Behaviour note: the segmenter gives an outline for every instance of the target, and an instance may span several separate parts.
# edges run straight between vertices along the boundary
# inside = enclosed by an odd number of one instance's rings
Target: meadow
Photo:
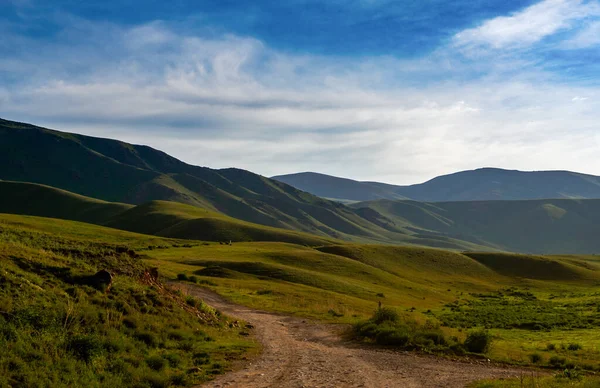
[[[152,386],[187,385],[204,381],[230,369],[233,361],[253,356],[259,349],[242,323],[237,323],[198,301],[164,287],[170,280],[191,283],[214,290],[232,302],[260,309],[346,325],[356,341],[437,354],[444,357],[481,357],[518,365],[531,365],[568,374],[563,380],[552,378],[550,384],[589,384],[588,376],[577,381],[568,377],[600,371],[600,343],[596,328],[600,318],[600,268],[597,256],[545,256],[458,252],[427,248],[326,242],[315,247],[279,242],[243,242],[225,243],[175,239],[133,233],[78,222],[0,214],[0,246],[1,270],[0,317],[3,326],[0,346],[8,350],[0,362],[0,386],[17,383],[42,387],[47,380],[55,386],[82,385],[115,385]],[[118,274],[109,293],[81,281],[103,268]],[[144,274],[151,267],[157,267],[162,281],[150,282]],[[514,381],[482,382],[483,386],[513,386]],[[486,347],[471,346],[482,334],[486,338]]]
[[[488,253],[462,253],[424,248],[345,244],[313,248],[281,243],[237,243],[231,244],[205,243],[191,248],[177,248],[153,251],[147,263],[159,266],[167,277],[188,279],[213,289],[233,302],[261,309],[340,323],[366,324],[381,303],[399,313],[401,321],[428,327],[445,335],[448,348],[465,341],[471,332],[483,330],[490,334],[492,344],[484,355],[496,361],[554,369],[600,370],[600,341],[597,335],[597,326],[600,321],[599,304],[600,270],[595,256],[541,256]],[[411,346],[424,351],[458,355],[468,354],[468,349],[450,352],[437,346]],[[510,264],[510,272],[502,267],[503,260]]]
[[[148,387],[186,386],[202,382],[226,371],[234,361],[255,353],[260,347],[245,335],[243,324],[228,318],[198,300],[170,290],[150,275],[142,257],[135,250],[178,245],[179,241],[156,238],[78,223],[32,217],[1,215],[0,220],[0,349],[0,386],[53,387],[82,386],[123,386]],[[100,270],[108,270],[115,276],[112,284],[94,282],[93,275]]]

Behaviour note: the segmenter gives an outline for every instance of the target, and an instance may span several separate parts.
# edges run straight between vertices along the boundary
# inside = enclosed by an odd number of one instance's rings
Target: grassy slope
[[[447,236],[510,251],[546,253],[567,253],[592,254],[600,252],[600,243],[595,234],[595,227],[600,221],[600,200],[581,200],[556,199],[552,200],[455,202],[425,203],[410,201],[379,201],[367,202],[351,205],[358,208],[368,208],[376,211],[398,227],[419,228],[419,236],[423,237],[429,234]]]
[[[150,263],[161,266],[167,274],[174,276],[179,273],[194,275],[211,284],[215,290],[236,302],[259,308],[341,322],[352,322],[369,317],[380,301],[401,311],[419,321],[432,320],[442,322],[454,316],[444,331],[449,335],[464,339],[466,332],[458,326],[466,319],[469,325],[484,327],[489,326],[495,338],[495,344],[488,356],[494,359],[527,364],[530,353],[542,352],[542,363],[548,363],[552,356],[592,368],[600,368],[600,358],[596,351],[600,345],[594,329],[587,326],[587,319],[597,320],[595,304],[600,302],[596,286],[600,280],[600,266],[597,258],[581,256],[546,256],[481,253],[459,253],[434,249],[354,244],[328,245],[314,249],[281,243],[241,243],[230,246],[211,245],[192,248],[154,251]],[[574,327],[561,326],[549,331],[497,327],[496,322],[533,327],[535,323],[553,325],[557,318],[565,326],[572,320]],[[531,292],[537,298],[532,300],[506,296],[506,300],[486,299],[485,295],[494,295],[499,291],[512,295],[510,290],[520,290],[526,295]],[[560,348],[572,342],[583,343],[583,350],[573,352]],[[483,314],[460,313],[473,308],[470,303],[482,309]],[[557,344],[557,350],[545,351],[547,342]]]
[[[141,251],[149,246],[159,245],[164,248],[177,245],[178,241],[141,235],[75,222],[24,216],[0,215],[0,346],[3,350],[0,359],[0,386],[92,386],[129,386],[150,387],[174,385],[189,385],[205,381],[227,369],[231,361],[256,346],[253,342],[239,335],[240,328],[230,329],[227,320],[197,301],[188,300],[143,276],[146,267],[141,258],[116,250],[117,245]],[[86,277],[101,269],[109,269],[115,276],[110,292],[104,293],[89,285]]]
[[[137,206],[114,217],[103,223],[103,225],[136,232],[176,238],[211,241],[233,242],[246,241],[277,241],[316,246],[323,244],[334,240],[319,237],[308,234],[254,224],[242,221],[208,210],[179,203],[162,201],[155,201]]]
[[[0,181],[0,212],[42,216],[92,223],[124,230],[167,237],[213,241],[278,241],[315,246],[333,242],[334,240],[297,232],[254,224],[235,219],[218,212],[175,202],[155,201],[137,206],[100,201],[47,186],[28,183]]]
[[[113,203],[97,200],[47,186],[17,182],[10,182],[0,181],[0,213],[11,213],[65,219],[93,223],[101,223],[133,207],[132,205]]]
[[[429,320],[451,322],[444,329],[447,333],[464,339],[465,333],[460,327],[489,326],[496,339],[489,358],[526,363],[530,353],[541,352],[544,364],[554,355],[582,365],[600,366],[597,350],[600,346],[595,330],[588,328],[588,321],[597,322],[596,304],[600,301],[596,286],[600,281],[600,259],[593,256],[542,256],[487,253],[460,253],[428,248],[348,244],[326,244],[317,248],[274,242],[235,243],[231,245],[189,242],[178,241],[131,233],[79,223],[33,217],[1,215],[1,228],[10,227],[30,229],[45,233],[59,233],[72,239],[94,243],[109,241],[113,244],[126,245],[146,255],[145,264],[159,266],[164,275],[173,278],[178,274],[194,275],[231,300],[253,307],[339,322],[353,322],[370,316],[380,300],[422,322]],[[532,326],[536,322],[545,325],[557,321],[562,322],[556,329],[537,331],[509,328],[504,325]],[[573,342],[583,343],[583,350],[572,352],[559,347]],[[546,343],[557,344],[557,350],[545,351]],[[535,295],[535,299],[523,299],[519,295]],[[499,293],[505,294],[502,298],[485,296]],[[571,320],[575,326],[566,330]]]
[[[137,206],[106,202],[75,194],[47,186],[20,182],[0,181],[0,212],[44,216],[89,222],[147,234],[158,234],[163,236],[214,241],[278,241],[311,245],[320,245],[333,242],[335,239],[324,237],[330,233],[312,234],[254,224],[230,217],[216,210],[210,205],[204,208],[168,201],[153,201]],[[368,209],[361,209],[356,212],[366,219],[373,219],[373,229],[377,230],[377,234],[364,230],[367,236],[359,237],[338,233],[331,229],[330,232],[347,239],[366,242],[381,242],[392,241],[400,243],[430,245],[448,248],[482,250],[484,246],[444,237],[438,238],[419,238],[413,236],[414,232],[405,229],[398,233],[375,224],[387,225],[376,220],[378,215]],[[288,213],[297,212],[302,210],[289,208]],[[319,214],[327,214],[327,209],[319,210]],[[348,219],[360,216],[349,214]],[[339,212],[346,212],[345,208],[341,207]],[[288,216],[282,213],[282,219]],[[239,204],[239,200],[231,200]],[[316,224],[320,221],[313,219]],[[355,223],[356,228],[361,228]],[[164,176],[157,178],[162,180]]]
[[[246,171],[235,169],[215,170],[186,164],[164,153],[148,147],[133,145],[117,141],[59,132],[26,124],[0,120],[0,179],[41,183],[104,200],[138,204],[153,200],[167,200],[181,202],[217,211],[239,219],[264,225],[307,232],[329,237],[343,237],[350,236],[376,238],[381,230],[345,206],[304,193],[280,182],[274,181]]]

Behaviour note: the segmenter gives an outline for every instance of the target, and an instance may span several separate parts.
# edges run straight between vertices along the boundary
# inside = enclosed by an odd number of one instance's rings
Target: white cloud
[[[362,179],[388,181],[394,183],[413,183],[444,173],[485,166],[527,169],[569,169],[600,174],[600,160],[594,156],[600,144],[597,129],[600,113],[597,88],[553,83],[547,75],[529,67],[507,78],[504,70],[516,62],[462,64],[446,52],[449,65],[434,67],[438,57],[399,61],[391,58],[344,59],[276,52],[256,39],[232,36],[215,38],[178,34],[160,22],[128,29],[103,25],[105,40],[99,34],[80,34],[86,28],[97,31],[97,26],[77,26],[82,41],[63,43],[50,47],[29,47],[44,66],[23,67],[28,77],[0,88],[0,111],[6,118],[154,146],[190,163],[214,167],[240,167],[267,175],[310,170]],[[26,65],[33,59],[28,54],[20,58],[0,59],[0,67]],[[437,75],[449,74],[440,82],[423,82],[420,87],[408,86],[413,79],[427,79],[437,69]],[[453,74],[466,74],[474,69],[487,75],[480,78],[453,80]],[[86,45],[86,35],[92,35],[94,44]]]
[[[590,23],[570,39],[566,40],[562,45],[562,48],[567,49],[577,49],[588,48],[600,45],[600,21],[596,21]]]
[[[560,31],[572,28],[575,22],[593,16],[600,16],[600,9],[597,2],[580,0],[544,0],[510,16],[502,16],[489,20],[474,28],[465,30],[455,35],[454,40],[455,45],[464,49],[473,49],[479,47],[487,47],[495,49],[526,47]]]

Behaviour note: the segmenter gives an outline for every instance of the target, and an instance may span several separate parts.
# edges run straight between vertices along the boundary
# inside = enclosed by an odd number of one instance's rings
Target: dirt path
[[[211,291],[198,287],[184,286],[190,294],[202,299],[208,304],[231,316],[244,320],[254,325],[256,335],[265,348],[260,357],[241,370],[224,375],[204,386],[209,387],[234,387],[253,388],[272,387],[276,388],[331,387],[400,387],[404,388],[421,387],[463,387],[470,382],[487,378],[517,377],[523,374],[522,370],[479,362],[456,362],[439,358],[419,356],[411,353],[365,348],[344,341],[340,335],[340,328],[334,325],[320,324],[297,318],[263,312],[232,304]]]

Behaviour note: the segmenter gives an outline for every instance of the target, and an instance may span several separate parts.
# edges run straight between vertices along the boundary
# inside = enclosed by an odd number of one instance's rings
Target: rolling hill
[[[597,237],[597,227],[600,223],[600,200],[585,200],[552,199],[546,200],[511,201],[487,201],[426,203],[413,201],[393,201],[387,200],[371,201],[353,204],[354,208],[374,210],[392,223],[397,228],[418,231],[423,238],[429,234],[449,237],[472,242],[505,251],[539,253],[570,253],[593,254],[600,253],[600,241]]]
[[[0,119],[0,179],[7,181],[29,182],[42,184],[105,201],[138,205],[157,200],[183,203],[251,223],[276,228],[308,233],[325,238],[343,239],[359,242],[375,242],[429,245],[457,249],[487,249],[483,246],[440,236],[428,236],[425,240],[413,232],[387,227],[388,223],[380,223],[381,216],[369,209],[354,209],[334,201],[330,201],[296,189],[286,184],[243,170],[231,168],[218,170],[186,164],[162,152],[146,146],[134,145],[118,141],[67,133]],[[19,209],[11,211],[10,206],[6,211],[20,214]]]
[[[82,195],[106,201],[139,204],[154,200],[161,200],[179,202],[222,213],[241,220],[273,227],[308,232],[326,237],[345,238],[352,236],[367,238],[378,238],[379,228],[362,217],[352,209],[335,202],[325,200],[293,188],[285,184],[240,169],[228,169],[216,170],[186,164],[164,153],[145,146],[132,145],[118,141],[60,132],[39,127],[0,119],[0,179],[9,181],[32,182],[51,186]]]
[[[389,199],[393,200],[406,199],[425,202],[471,201],[492,200],[520,200],[562,198],[579,199],[600,199],[600,177],[566,171],[548,171],[528,172],[490,168],[475,169],[437,177],[424,183],[407,186],[399,186],[376,182],[362,182],[310,172],[276,176],[272,178],[302,190],[323,197],[342,200],[363,201],[382,199]]]
[[[213,241],[276,241],[315,246],[343,240],[359,243],[378,243],[428,246],[447,249],[478,251],[511,251],[531,253],[577,253],[596,254],[600,249],[594,230],[600,219],[600,200],[478,201],[420,202],[395,199],[354,203],[349,206],[301,191],[286,184],[240,169],[213,169],[188,165],[160,151],[144,146],[60,132],[24,124],[1,120],[0,125],[0,180],[0,212],[41,216],[88,222],[126,230],[160,236]],[[485,169],[457,174],[461,183],[469,177],[498,175],[500,183],[504,177],[529,173]],[[424,184],[442,187],[457,178],[448,175]],[[460,183],[445,192],[451,196],[465,189]],[[385,185],[378,190],[379,196],[387,195],[393,188]],[[484,182],[476,193],[483,193],[489,184]],[[360,187],[380,187],[375,182]],[[339,184],[343,187],[353,184],[344,180]],[[588,181],[589,188],[595,184],[592,176]],[[576,195],[565,189],[563,195]],[[527,192],[527,184],[523,183],[522,191]],[[439,199],[446,194],[440,188]],[[575,173],[575,180],[584,179]]]
[[[276,241],[313,246],[331,243],[335,240],[309,234],[255,224],[235,219],[214,211],[175,202],[161,201],[153,201],[136,206],[118,203],[111,203],[75,194],[48,186],[22,182],[0,181],[0,213],[7,213],[47,217],[90,223],[133,232],[165,237],[225,242],[254,241]]]

